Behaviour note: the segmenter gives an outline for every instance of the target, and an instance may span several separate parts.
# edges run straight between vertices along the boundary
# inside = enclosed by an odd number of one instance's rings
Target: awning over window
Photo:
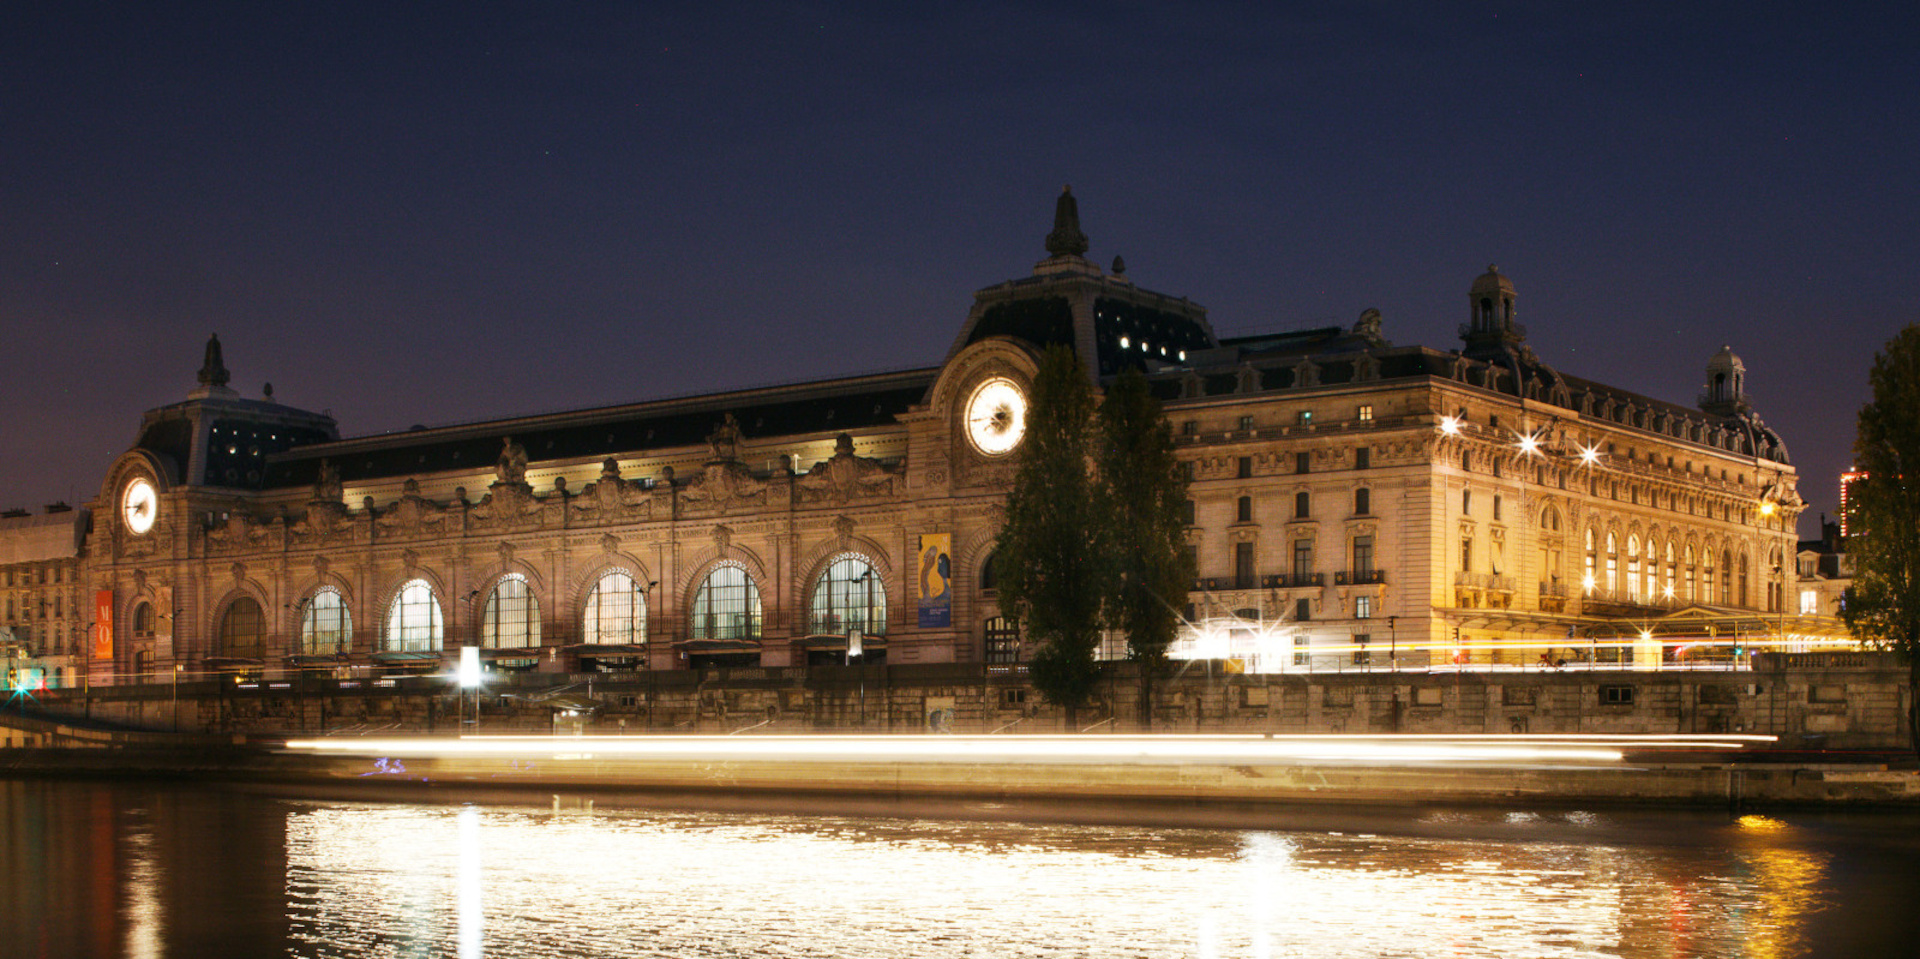
[[[676,642],[674,648],[683,652],[698,653],[756,652],[761,648],[758,642],[744,640],[724,640],[702,639]]]
[[[797,642],[809,650],[844,650],[848,648],[848,637],[843,634],[814,634],[801,639]],[[884,636],[864,635],[862,641],[862,650],[885,649],[887,644]]]

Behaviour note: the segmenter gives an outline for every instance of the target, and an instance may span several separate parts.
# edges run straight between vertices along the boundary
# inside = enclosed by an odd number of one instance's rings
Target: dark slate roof
[[[728,412],[734,414],[748,443],[761,437],[856,432],[894,424],[899,416],[921,402],[940,370],[926,369],[527,417],[479,422],[308,445],[269,457],[266,485],[270,488],[295,488],[313,484],[323,458],[338,468],[342,482],[423,475],[435,472],[492,468],[508,435],[525,448],[532,462],[587,459],[701,445]]]

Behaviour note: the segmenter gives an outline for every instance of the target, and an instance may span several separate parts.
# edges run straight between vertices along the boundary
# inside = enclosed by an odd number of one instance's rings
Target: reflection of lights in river
[[[1033,825],[588,809],[576,803],[554,809],[307,804],[287,817],[289,900],[308,955],[433,955],[548,956],[973,956],[1200,955],[1204,956],[1557,955],[1785,955],[1799,942],[1821,868],[1805,855],[1755,835],[1751,851],[1703,842],[1704,867],[1684,848],[1622,844],[1609,826],[1579,827],[1585,816],[1547,814],[1530,821],[1593,834],[1573,841],[1501,841],[1329,834]],[[467,906],[485,897],[484,943]]]

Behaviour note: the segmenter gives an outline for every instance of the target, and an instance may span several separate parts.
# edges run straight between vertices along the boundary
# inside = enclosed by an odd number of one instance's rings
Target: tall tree
[[[1870,647],[1895,651],[1905,659],[1909,672],[1908,730],[1913,747],[1920,753],[1920,324],[1906,326],[1877,356],[1870,374],[1871,398],[1858,415],[1854,466],[1867,475],[1852,486],[1849,497],[1849,536],[1846,548],[1855,566],[1854,580],[1843,605],[1843,616],[1854,636]]]
[[[1007,502],[1007,519],[996,544],[995,565],[1001,608],[1014,617],[1036,649],[1029,663],[1031,683],[1047,700],[1066,707],[1069,723],[1094,691],[1099,675],[1094,656],[1100,635],[1101,613],[1111,577],[1111,552],[1090,472],[1093,395],[1088,377],[1070,349],[1057,345],[1047,348],[1040,361],[1014,485]]]
[[[1100,515],[1110,528],[1117,573],[1107,607],[1107,625],[1127,635],[1129,656],[1140,666],[1140,720],[1150,728],[1155,681],[1166,668],[1166,652],[1174,637],[1195,571],[1186,547],[1185,518],[1188,478],[1174,451],[1173,433],[1142,371],[1130,368],[1111,384],[1099,409],[1098,462],[1101,494],[1106,506]]]

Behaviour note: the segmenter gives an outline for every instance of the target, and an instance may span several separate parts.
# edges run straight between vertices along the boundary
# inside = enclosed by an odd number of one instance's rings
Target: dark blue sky
[[[1707,358],[1725,342],[1744,357],[1759,410],[1786,436],[1814,510],[1832,510],[1873,350],[1920,314],[1920,223],[1913,165],[1920,152],[1920,31],[1907,5],[1627,4],[955,4],[896,9],[894,4],[106,4],[75,1],[0,15],[0,507],[87,499],[148,408],[184,397],[208,332],[220,332],[236,389],[335,414],[347,435],[939,362],[978,288],[1030,271],[1061,183],[1073,183],[1098,262],[1122,253],[1140,284],[1204,303],[1222,333],[1343,323],[1379,307],[1390,340],[1454,348],[1470,281],[1493,261],[1515,280],[1531,344],[1550,365],[1672,401],[1692,402]]]

